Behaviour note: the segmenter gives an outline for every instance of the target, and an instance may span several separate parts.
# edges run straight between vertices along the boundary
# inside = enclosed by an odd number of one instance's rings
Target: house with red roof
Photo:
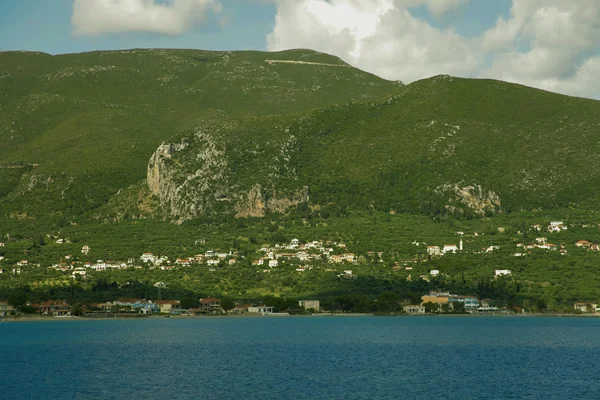
[[[214,298],[208,297],[210,298],[206,298],[200,299],[199,304],[200,302],[199,307],[202,311],[203,313],[210,314],[217,314],[222,313],[222,309],[220,305],[220,299]]]

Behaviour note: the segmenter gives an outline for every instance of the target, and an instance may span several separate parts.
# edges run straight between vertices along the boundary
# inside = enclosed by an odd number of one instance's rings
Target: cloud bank
[[[310,48],[336,55],[352,65],[388,79],[396,79],[409,82],[441,73],[469,77],[490,77],[572,95],[600,98],[600,19],[600,2],[596,0],[513,0],[509,18],[499,18],[495,25],[478,37],[467,38],[450,29],[442,30],[411,14],[410,7],[426,6],[431,14],[438,17],[461,6],[468,7],[468,0],[298,0],[275,0],[277,12],[273,30],[267,37],[267,48],[272,51],[293,48]]]
[[[169,0],[160,2],[153,0],[74,0],[72,18],[73,34],[84,36],[91,36],[109,33],[136,32],[146,32],[171,35],[180,35],[189,29],[196,23],[203,21],[210,12],[221,12],[222,5],[216,0]]]

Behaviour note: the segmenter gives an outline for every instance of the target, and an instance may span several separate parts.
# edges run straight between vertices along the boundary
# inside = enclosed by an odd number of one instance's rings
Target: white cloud
[[[268,50],[280,50],[292,48],[309,48],[336,55],[354,66],[390,79],[398,79],[408,82],[438,74],[479,77],[491,77],[573,95],[600,98],[600,79],[595,79],[600,71],[600,0],[514,0],[507,19],[500,18],[495,25],[479,37],[467,38],[452,31],[437,29],[426,21],[414,17],[410,12],[411,7],[426,6],[434,16],[439,16],[460,6],[467,4],[468,0],[301,0],[272,0],[278,9],[273,30],[267,37]]]
[[[429,12],[438,17],[448,12],[457,8],[462,5],[467,3],[472,0],[396,0],[397,4],[402,7],[427,6]]]
[[[562,0],[514,0],[509,20],[499,19],[496,25],[482,36],[482,47],[494,55],[492,66],[480,72],[480,76],[487,76],[567,94],[591,97],[600,97],[600,80],[597,79],[599,60],[597,55],[600,51],[600,3],[596,0],[580,0],[569,2]]]
[[[195,23],[204,20],[210,11],[219,12],[222,6],[217,0],[170,0],[160,3],[154,0],[74,0],[72,18],[73,32],[77,35],[98,35],[107,33],[136,32],[148,32],[172,35],[178,35],[184,33]]]
[[[423,4],[432,4],[438,8],[442,2],[418,0],[374,0],[367,2],[356,0],[282,0],[277,2],[277,13],[274,28],[267,38],[267,48],[272,51],[294,48],[309,48],[336,55],[354,66],[374,73],[388,79],[400,79],[404,81],[410,81],[437,74],[469,75],[474,73],[481,60],[472,42],[451,31],[441,31],[416,18],[408,11],[408,7]],[[455,5],[463,1],[454,1]]]

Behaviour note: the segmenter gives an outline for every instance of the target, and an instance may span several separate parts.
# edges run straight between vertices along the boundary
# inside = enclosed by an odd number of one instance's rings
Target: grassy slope
[[[600,144],[594,139],[600,129],[600,102],[569,97],[497,81],[436,77],[409,85],[394,95],[382,100],[352,103],[308,112],[299,117],[247,117],[236,120],[236,124],[221,124],[217,134],[226,151],[231,185],[248,189],[257,183],[268,188],[296,190],[306,185],[311,188],[311,201],[322,204],[333,202],[347,206],[371,206],[383,210],[420,212],[428,202],[432,211],[438,210],[457,195],[451,190],[439,190],[445,185],[463,187],[478,184],[486,194],[491,190],[501,198],[501,211],[539,208],[550,209],[572,205],[594,205],[600,190],[598,175],[600,163],[596,155],[600,150]],[[201,167],[194,156],[203,149],[203,142],[174,155],[183,172],[189,173]]]
[[[133,50],[52,56],[42,53],[12,52],[0,53],[0,158],[3,164],[14,161],[40,164],[34,172],[50,184],[32,186],[52,193],[45,201],[55,203],[52,198],[70,184],[73,203],[87,196],[92,208],[116,191],[144,178],[147,161],[158,145],[181,130],[199,125],[206,116],[223,119],[242,113],[273,114],[296,112],[344,101],[373,98],[393,90],[397,85],[350,67],[334,57],[307,50],[299,50],[274,53],[248,52],[213,52],[194,50]],[[267,59],[296,60],[334,64],[340,67],[266,63]],[[15,172],[0,168],[0,180],[5,181],[0,191],[3,196],[14,187],[5,182],[14,182]],[[83,193],[81,187],[94,183],[97,193]],[[26,210],[30,212],[43,208],[41,202]],[[70,195],[68,190],[62,196],[67,202]],[[36,197],[43,197],[45,193],[36,193]]]

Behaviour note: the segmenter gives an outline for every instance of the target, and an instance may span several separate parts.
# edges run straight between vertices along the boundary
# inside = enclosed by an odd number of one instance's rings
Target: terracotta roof
[[[220,302],[220,299],[214,298],[206,298],[204,299],[200,299],[200,303],[203,304],[209,304],[215,302]]]
[[[165,304],[178,305],[180,304],[180,301],[178,300],[157,300],[155,303],[159,305]]]

